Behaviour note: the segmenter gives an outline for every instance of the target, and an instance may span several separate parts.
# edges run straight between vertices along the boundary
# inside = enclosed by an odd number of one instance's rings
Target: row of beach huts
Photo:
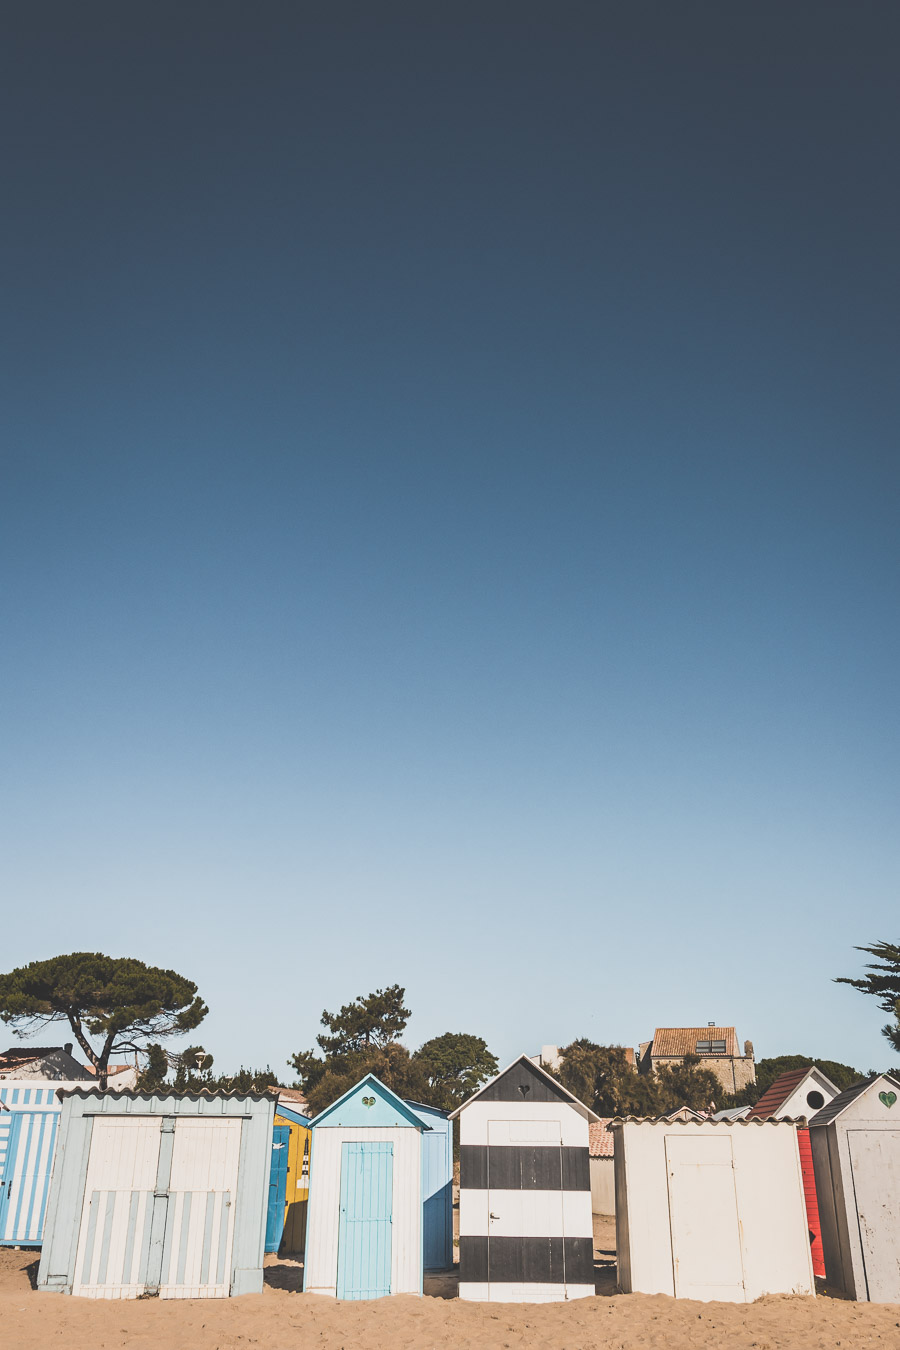
[[[816,1273],[853,1300],[900,1301],[900,1081],[886,1073],[829,1096],[819,1110],[766,1116],[766,1099],[743,1118],[705,1119],[686,1109],[666,1118],[601,1120],[541,1066],[524,1054],[451,1114],[402,1099],[371,1074],[312,1120],[272,1094],[99,1092],[86,1084],[0,1079],[0,1244],[41,1247],[38,1289],[95,1298],[215,1298],[262,1290],[264,1252],[303,1257],[303,1290],[350,1300],[422,1292],[424,1272],[453,1268],[453,1121],[459,1119],[459,1295],[472,1300],[539,1302],[585,1297],[595,1293],[592,1180],[595,1159],[613,1168],[619,1289],[703,1300],[750,1301],[766,1293],[815,1294]],[[799,1075],[768,1099],[794,1110],[804,1097],[818,1105],[822,1080]]]

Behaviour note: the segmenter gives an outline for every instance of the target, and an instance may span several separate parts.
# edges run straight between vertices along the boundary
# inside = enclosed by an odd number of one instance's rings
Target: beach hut
[[[460,1121],[460,1298],[473,1300],[514,1302],[548,1302],[595,1294],[589,1154],[589,1124],[600,1119],[527,1055],[522,1055],[453,1113]]]
[[[24,1079],[0,1079],[0,1246],[40,1247],[42,1240],[45,1214],[61,1107],[56,1089],[74,1087],[74,1082],[49,1082],[31,1077]]]
[[[274,1121],[269,1207],[265,1251],[289,1256],[301,1256],[304,1248],[309,1184],[310,1133],[310,1119],[279,1098]]]
[[[639,1292],[702,1300],[750,1302],[767,1293],[815,1294],[802,1179],[795,1124],[789,1121],[726,1122],[628,1118],[611,1122],[615,1138],[616,1223],[619,1285],[624,1293]]]
[[[61,1092],[62,1110],[38,1276],[38,1289],[95,1298],[124,1299],[153,1295],[163,1298],[220,1297],[263,1290],[262,1270],[274,1103],[271,1095],[204,1092],[196,1095],[91,1092],[76,1088]]]
[[[445,1270],[453,1266],[452,1223],[453,1144],[453,1126],[448,1114],[440,1109],[407,1100],[407,1104],[426,1127],[422,1137],[423,1268],[427,1272]]]
[[[747,1119],[757,1119],[810,1117],[838,1095],[838,1088],[816,1065],[788,1071],[777,1078],[758,1101],[746,1114]],[[814,1274],[821,1279],[826,1276],[809,1129],[798,1126],[797,1135],[804,1189],[808,1228]]]
[[[900,1302],[900,1077],[884,1073],[862,1081],[838,1095],[809,1121],[827,1281],[853,1300],[880,1302]]]
[[[429,1128],[415,1110],[371,1073],[311,1121],[312,1140],[308,1219],[304,1269],[304,1290],[345,1299],[369,1299],[394,1294],[423,1292],[423,1133]]]

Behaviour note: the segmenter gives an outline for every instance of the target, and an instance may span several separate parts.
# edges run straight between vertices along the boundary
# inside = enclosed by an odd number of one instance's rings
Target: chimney
[[[708,1023],[708,1027],[714,1027],[717,1025],[715,1021],[709,1021]]]
[[[63,1048],[66,1054],[71,1055],[73,1050],[73,1043],[66,1043]]]

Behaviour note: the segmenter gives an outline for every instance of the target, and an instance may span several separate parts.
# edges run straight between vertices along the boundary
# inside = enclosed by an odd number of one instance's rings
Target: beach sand
[[[406,1296],[363,1303],[343,1303],[298,1292],[302,1270],[298,1264],[267,1258],[265,1293],[226,1300],[104,1302],[33,1292],[38,1253],[0,1248],[0,1344],[4,1350],[119,1350],[250,1350],[454,1350],[539,1350],[722,1350],[875,1350],[900,1350],[900,1305],[857,1304],[834,1298],[767,1297],[749,1305],[703,1304],[657,1296],[615,1295],[614,1222],[600,1219],[594,1227],[599,1296],[566,1304],[536,1305],[472,1304],[456,1299],[454,1276],[428,1277],[425,1298]]]

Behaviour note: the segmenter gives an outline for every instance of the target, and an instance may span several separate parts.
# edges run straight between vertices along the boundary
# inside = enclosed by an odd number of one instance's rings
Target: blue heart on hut
[[[879,1100],[888,1108],[893,1107],[897,1100],[897,1094],[893,1091],[887,1092],[883,1091],[879,1093]]]

